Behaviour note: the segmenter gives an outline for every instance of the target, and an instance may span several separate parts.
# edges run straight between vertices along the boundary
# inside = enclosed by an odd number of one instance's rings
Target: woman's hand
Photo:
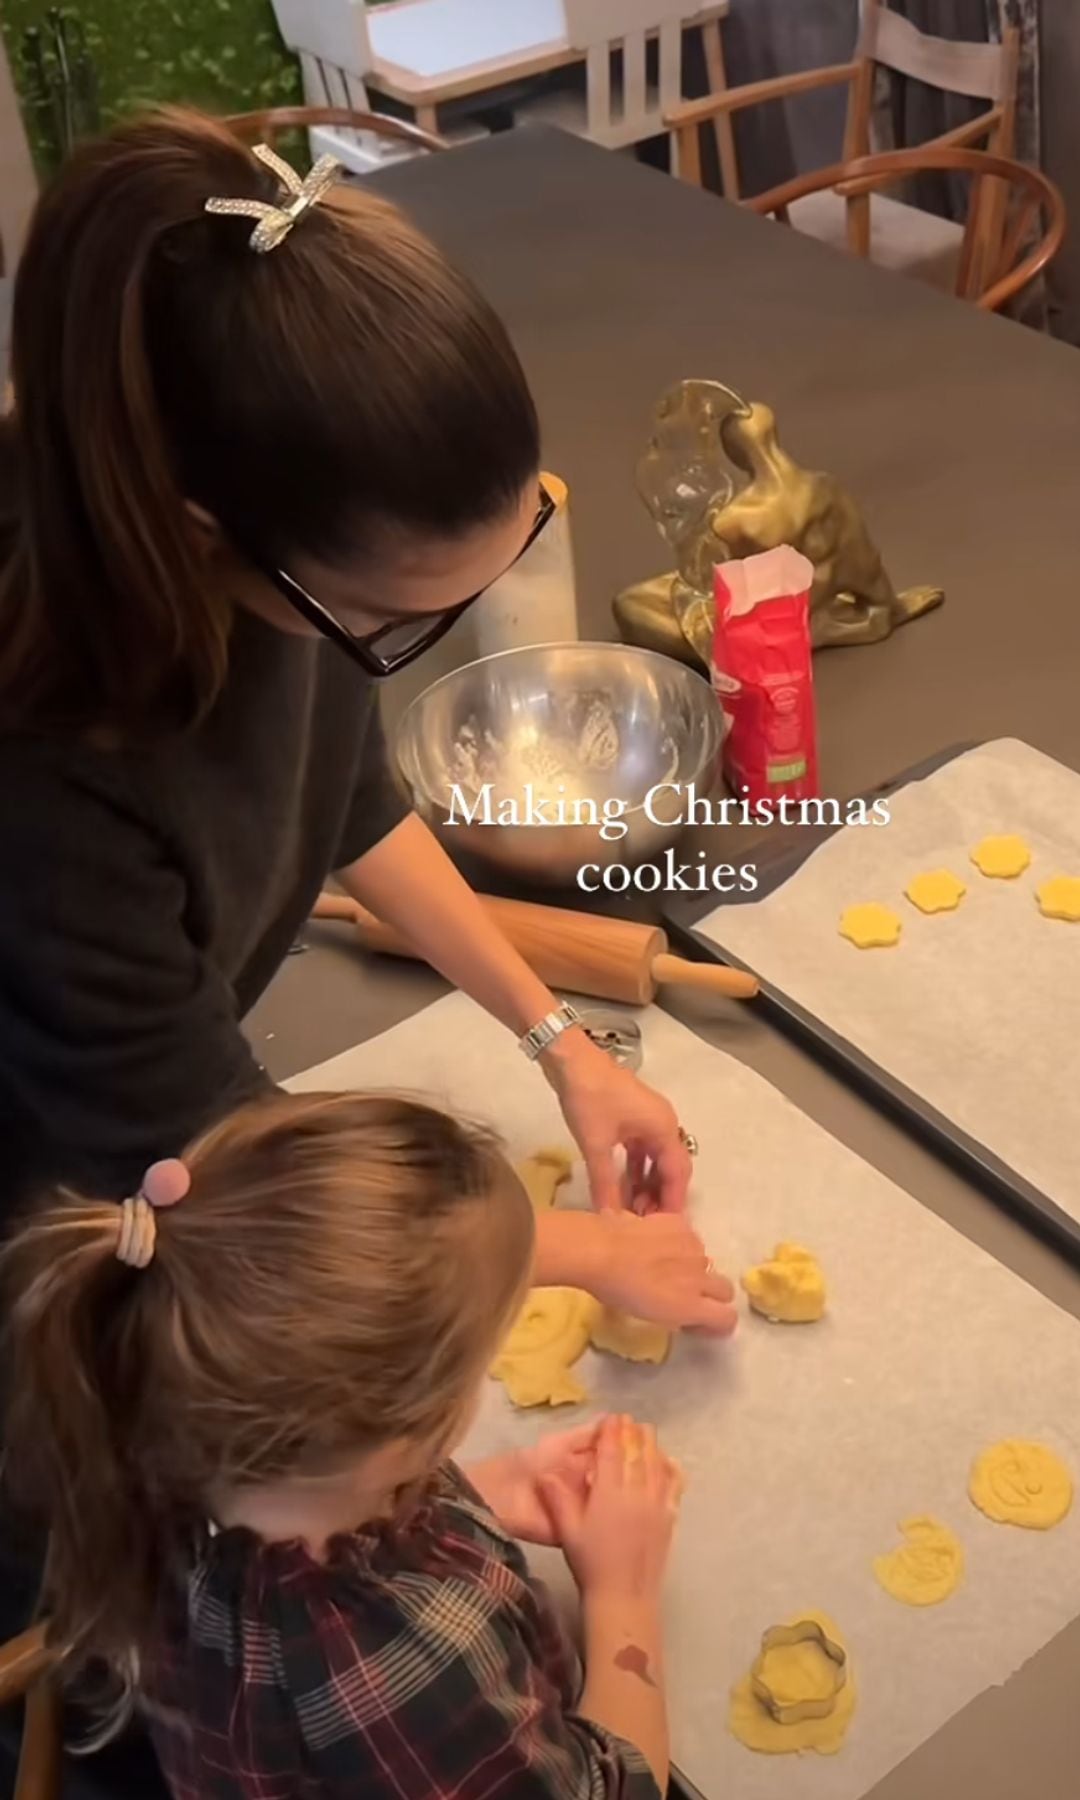
[[[685,1216],[655,1213],[642,1217],[624,1211],[597,1219],[594,1241],[586,1250],[586,1269],[589,1274],[588,1290],[609,1307],[675,1329],[693,1329],[721,1338],[733,1334],[738,1320],[734,1286],[728,1277],[714,1270],[700,1239]]]
[[[691,1157],[679,1134],[679,1121],[671,1104],[607,1055],[577,1029],[558,1038],[541,1059],[541,1066],[558,1097],[566,1120],[586,1163],[593,1205],[601,1212],[641,1204],[670,1213],[683,1210],[691,1173]],[[620,1148],[626,1154],[625,1174],[620,1174],[615,1157]]]
[[[554,1478],[562,1491],[582,1503],[592,1478],[599,1435],[604,1422],[602,1417],[568,1432],[547,1435],[531,1448],[518,1450],[467,1468],[465,1473],[507,1532],[521,1541],[548,1546],[557,1546],[558,1540],[552,1518],[542,1494],[543,1485]]]
[[[732,1282],[713,1268],[702,1242],[685,1214],[652,1213],[642,1218],[631,1212],[587,1213],[552,1209],[537,1216],[532,1283],[536,1286],[574,1286],[586,1290],[607,1305],[673,1329],[691,1329],[720,1338],[735,1331],[737,1316]]]

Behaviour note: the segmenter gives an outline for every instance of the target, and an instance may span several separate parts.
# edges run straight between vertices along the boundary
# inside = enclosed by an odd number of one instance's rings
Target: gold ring
[[[684,1146],[691,1157],[698,1155],[698,1143],[695,1137],[681,1126],[678,1126],[678,1136],[679,1140]]]

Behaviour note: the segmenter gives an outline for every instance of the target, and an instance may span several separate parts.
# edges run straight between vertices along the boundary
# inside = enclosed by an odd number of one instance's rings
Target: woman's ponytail
[[[231,604],[210,561],[215,521],[227,538],[285,564],[297,555],[351,567],[395,530],[449,537],[512,511],[538,474],[539,436],[535,409],[506,331],[485,301],[393,207],[368,191],[315,207],[270,255],[250,250],[251,219],[207,216],[207,199],[279,200],[278,180],[218,121],[176,111],[133,121],[77,151],[39,201],[15,283],[12,341],[14,412],[0,429],[0,728],[150,737],[194,723],[210,709],[226,677]]]

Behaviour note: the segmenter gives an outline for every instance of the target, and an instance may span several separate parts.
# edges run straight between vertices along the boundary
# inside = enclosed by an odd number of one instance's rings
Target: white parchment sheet
[[[662,1369],[637,1368],[589,1353],[581,1365],[596,1408],[627,1410],[654,1421],[689,1475],[668,1608],[673,1746],[677,1766],[712,1800],[856,1800],[981,1690],[1000,1683],[1080,1612],[1080,1503],[1060,1527],[1045,1534],[989,1524],[966,1499],[968,1466],[979,1450],[1005,1436],[1035,1437],[1056,1449],[1080,1477],[1080,1325],[937,1219],[803,1115],[768,1083],[658,1011],[643,1013],[646,1077],[669,1094],[700,1143],[692,1200],[694,1215],[718,1264],[738,1273],[783,1238],[802,1242],[820,1256],[829,1286],[829,1316],[818,1325],[782,1328],[748,1315],[727,1345],[680,1339]],[[497,1124],[517,1156],[568,1140],[552,1094],[501,1029],[459,994],[289,1084],[297,1088],[403,1087]],[[764,1629],[810,1607],[830,1613],[847,1636],[860,1700],[849,1738],[837,1758],[758,1758],[726,1732],[727,1690],[751,1661]],[[950,1601],[931,1609],[905,1609],[876,1586],[870,1559],[895,1545],[899,1520],[929,1511],[958,1532],[967,1552],[966,1582]],[[493,1381],[466,1451],[482,1455],[577,1422],[580,1408],[517,1414]],[[545,1552],[537,1564],[557,1588],[566,1584],[560,1560]]]
[[[698,928],[866,1055],[1080,1222],[1080,925],[1043,918],[1035,902],[1036,887],[1055,874],[1080,876],[1080,776],[1019,741],[1003,740],[978,748],[891,797],[889,826],[846,828],[827,841],[784,886],[760,902],[716,910]],[[838,934],[843,909],[864,900],[884,903],[903,919],[902,938],[896,947],[861,951]],[[971,864],[970,853],[984,836],[1019,834],[1033,851],[1030,869],[1016,880],[987,879]],[[911,876],[940,867],[949,868],[969,889],[956,912],[924,916],[903,895]]]

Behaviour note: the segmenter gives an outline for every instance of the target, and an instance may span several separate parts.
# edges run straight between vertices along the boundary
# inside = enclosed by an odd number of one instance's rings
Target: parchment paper
[[[984,1688],[1000,1683],[1080,1612],[1080,1507],[1048,1534],[991,1525],[965,1497],[969,1465],[979,1450],[1005,1436],[1030,1436],[1056,1448],[1080,1477],[1080,1326],[920,1206],[793,1107],[770,1084],[652,1008],[643,1014],[646,1077],[669,1094],[699,1141],[693,1211],[716,1262],[738,1273],[783,1238],[800,1241],[819,1254],[829,1283],[830,1315],[814,1327],[775,1327],[748,1314],[735,1341],[721,1345],[682,1338],[662,1369],[640,1369],[589,1353],[581,1365],[596,1408],[628,1410],[655,1422],[690,1478],[670,1580],[669,1667],[674,1761],[710,1800],[855,1800]],[[569,1140],[548,1087],[486,1016],[457,994],[289,1084],[301,1089],[402,1086],[497,1124],[516,1156]],[[837,1758],[758,1758],[726,1733],[727,1690],[752,1659],[764,1629],[810,1607],[830,1613],[847,1636],[860,1699],[851,1734]],[[930,1511],[959,1532],[967,1551],[967,1580],[954,1598],[935,1609],[905,1609],[876,1586],[870,1560],[896,1543],[898,1521]],[[578,1408],[517,1414],[493,1381],[462,1459],[526,1443],[586,1416]],[[542,1552],[536,1567],[565,1591],[561,1560]]]
[[[1080,1097],[1080,925],[1045,919],[1036,906],[1035,890],[1048,876],[1080,874],[1080,776],[1019,741],[1001,740],[970,752],[892,797],[889,826],[846,828],[827,841],[783,887],[760,902],[717,909],[698,928],[859,1049],[1052,1200],[1070,1217],[1080,1221],[1080,1157],[1076,1148]],[[894,909],[904,922],[901,941],[895,948],[861,951],[839,935],[839,918],[848,904],[876,900]],[[984,878],[970,861],[970,852],[985,835],[1018,833],[1033,851],[1030,869],[1015,881]],[[940,867],[950,868],[969,888],[957,912],[923,916],[903,896],[911,876]]]

